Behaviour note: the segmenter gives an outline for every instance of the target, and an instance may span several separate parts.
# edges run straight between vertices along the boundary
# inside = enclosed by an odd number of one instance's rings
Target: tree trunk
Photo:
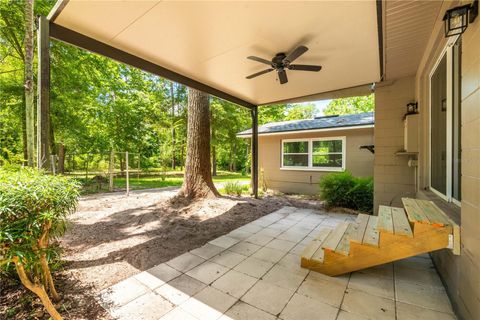
[[[33,0],[25,0],[25,38],[24,42],[25,46],[25,80],[24,84],[25,90],[26,126],[27,148],[27,154],[28,166],[34,167],[35,144],[34,123],[35,118],[34,97],[33,68],[33,52],[34,48],[33,27]]]
[[[213,124],[211,124],[211,138],[212,146],[211,150],[212,162],[212,176],[217,176],[217,164],[216,151],[216,147],[214,143],[215,141],[215,129]],[[210,117],[212,123],[213,121],[213,114],[211,109],[210,111]]]
[[[59,143],[58,146],[58,173],[60,174],[64,174],[65,169],[65,154],[66,150],[64,145],[63,143]]]
[[[234,139],[233,148],[232,165],[232,171],[235,172],[237,171],[236,162],[236,157],[235,157],[237,149],[236,146],[236,142]]]
[[[171,104],[171,125],[172,145],[172,160],[171,158],[172,164],[172,170],[176,170],[175,153],[175,129],[174,125],[175,119],[175,105],[174,90],[174,86],[172,80],[170,83]]]
[[[188,114],[187,137],[187,152],[184,181],[181,189],[179,195],[190,199],[212,197],[220,196],[213,183],[211,174],[210,151],[210,125],[209,98],[208,94],[202,92],[194,89],[188,89]]]

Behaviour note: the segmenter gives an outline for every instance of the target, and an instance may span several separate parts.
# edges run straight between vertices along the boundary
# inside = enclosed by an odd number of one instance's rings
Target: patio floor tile
[[[225,313],[219,320],[275,320],[276,317],[266,312],[254,307],[247,304],[239,300],[234,306]]]
[[[123,306],[111,312],[112,316],[120,320],[130,320],[134,319],[139,320],[157,320],[175,307],[165,299],[159,295],[152,292],[150,292],[143,295]]]
[[[261,246],[263,246],[267,244],[269,242],[274,239],[273,237],[265,235],[259,234],[257,233],[246,239],[245,241]]]
[[[242,262],[233,269],[240,272],[241,272],[256,278],[261,278],[274,264],[270,262],[257,259],[253,257],[249,257]]]
[[[158,320],[198,320],[200,319],[196,318],[185,311],[181,308],[180,307],[176,307],[176,308],[172,310]]]
[[[307,277],[306,280],[312,279],[313,280],[323,280],[338,284],[343,286],[346,288],[347,285],[350,277],[350,274],[341,275],[341,276],[332,277],[316,272],[310,272]]]
[[[288,272],[291,272],[305,277],[309,272],[309,270],[305,268],[302,268],[300,264],[300,257],[297,255],[290,253],[288,253],[279,261],[277,265],[281,266],[288,270]]]
[[[250,256],[261,248],[261,246],[247,242],[243,241],[229,248],[229,250],[246,256]]]
[[[209,242],[209,243],[226,249],[232,246],[240,241],[241,240],[237,239],[227,236],[222,236],[220,237],[215,239]]]
[[[167,282],[171,280],[180,275],[181,275],[181,272],[180,272],[168,265],[164,263],[161,264],[156,266],[146,271],[148,273],[159,279],[164,282]]]
[[[267,261],[274,263],[278,262],[286,253],[285,251],[281,251],[279,250],[266,247],[263,247],[252,255],[252,257],[262,260]]]
[[[400,280],[395,280],[395,287],[396,299],[401,302],[407,303],[434,310],[447,313],[453,313],[450,302],[444,288],[431,287]]]
[[[340,310],[336,320],[369,320],[369,319],[365,317],[358,314],[351,313],[343,310]]]
[[[202,258],[188,252],[187,252],[165,263],[179,271],[184,272],[186,272],[200,264],[204,262],[206,260]]]
[[[226,235],[232,238],[237,239],[241,241],[244,240],[252,235],[253,235],[253,233],[245,231],[243,231],[239,229],[235,229]]]
[[[209,259],[214,256],[225,250],[225,248],[221,247],[211,244],[208,243],[203,246],[190,251],[191,253],[196,255],[204,259]]]
[[[234,297],[239,298],[246,292],[256,283],[258,279],[247,275],[243,273],[233,270],[231,270],[212,283],[212,287],[216,288]]]
[[[386,277],[392,279],[393,279],[393,263],[386,263],[388,264],[384,264],[372,267],[366,269],[360,270],[358,272],[371,274],[377,276]]]
[[[156,292],[158,293],[175,305],[178,305],[182,303],[206,287],[206,285],[202,282],[193,278],[183,274],[157,289]]]
[[[186,274],[206,284],[210,284],[221,276],[229,270],[229,269],[221,265],[208,261],[200,265],[187,272]]]
[[[251,224],[247,224],[237,229],[238,230],[248,232],[254,234],[258,232],[264,228],[258,225],[253,224],[249,223]]]
[[[189,313],[195,317],[201,319],[217,319],[237,301],[237,299],[209,286],[208,286],[198,293],[181,305],[181,308]]]
[[[307,235],[307,233],[300,232],[287,230],[288,231],[286,231],[275,238],[285,240],[297,243],[303,240]]]
[[[344,296],[345,290],[345,286],[334,283],[324,280],[318,280],[306,279],[301,285],[297,291],[300,294],[321,302],[323,302],[338,308],[341,304]]]
[[[426,259],[422,257],[410,257],[412,258],[408,258],[398,261],[395,262],[395,267],[396,269],[401,268],[409,268],[423,270],[434,270],[434,267],[432,262],[431,259]]]
[[[159,287],[164,284],[166,282],[162,280],[153,275],[147,271],[144,271],[134,276],[135,279],[139,281],[150,289],[153,290]]]
[[[259,280],[241,299],[241,300],[253,306],[277,316],[283,309],[294,293],[294,290],[285,289],[272,284],[262,280]]]
[[[370,319],[378,319],[380,320],[395,319],[395,302],[392,300],[375,296],[364,292],[352,289],[348,289],[346,293],[342,304],[341,309],[352,313],[359,314],[366,317]]]
[[[247,256],[228,250],[222,252],[218,255],[210,259],[210,261],[214,262],[229,268],[233,268],[234,267],[247,258]]]
[[[454,320],[457,318],[451,314],[436,311],[400,302],[397,302],[396,306],[397,310],[397,320],[415,320],[419,319],[426,320]]]
[[[285,268],[281,266],[276,265],[266,274],[261,278],[264,280],[271,283],[284,288],[296,290],[300,285],[304,279],[306,275],[299,275],[295,273],[290,272]]]
[[[440,288],[444,288],[439,276],[435,269],[422,269],[424,270],[401,267],[399,268],[395,267],[395,279],[398,280],[421,284],[422,285]]]
[[[267,228],[265,228],[257,233],[258,234],[264,235],[267,236],[275,237],[282,233],[284,231],[273,228],[265,227]]]
[[[350,280],[348,284],[348,288],[359,290],[368,293],[385,298],[394,299],[394,284],[392,279],[377,276],[372,274],[366,273],[354,272],[351,276]]]
[[[100,294],[100,301],[103,306],[107,309],[116,308],[122,306],[144,294],[150,290],[139,281],[133,277],[130,277],[104,290]]]
[[[298,243],[280,239],[274,239],[266,245],[266,247],[275,249],[287,252],[291,250],[291,249]]]
[[[295,293],[294,295],[280,315],[280,318],[286,320],[296,320],[300,319],[305,320],[317,320],[321,318],[323,320],[335,320],[338,312],[338,308],[332,306]]]

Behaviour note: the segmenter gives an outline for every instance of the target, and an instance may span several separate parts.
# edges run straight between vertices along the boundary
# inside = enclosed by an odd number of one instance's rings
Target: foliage
[[[223,190],[226,194],[231,195],[235,195],[240,196],[246,191],[248,191],[249,187],[248,185],[242,184],[238,181],[230,181],[225,183]]]
[[[59,299],[54,287],[50,272],[49,264],[58,253],[49,241],[63,234],[66,227],[66,218],[69,213],[73,212],[77,204],[78,190],[78,185],[75,180],[57,176],[47,175],[40,171],[24,168],[15,170],[11,167],[0,168],[0,255],[2,268],[7,268],[14,264],[21,281],[29,289],[39,295],[50,314],[54,317],[49,309],[50,301],[46,295],[47,289],[55,300]]]
[[[366,112],[370,112],[374,111],[374,94],[371,94],[367,96],[362,96],[345,98],[341,98],[332,100],[323,111],[325,115],[341,115],[361,113]]]
[[[326,203],[326,207],[339,207],[348,208],[364,212],[373,213],[373,180],[371,177],[367,178],[362,178],[354,177],[350,172],[341,172],[337,173],[330,173],[320,179],[320,193],[321,197]]]

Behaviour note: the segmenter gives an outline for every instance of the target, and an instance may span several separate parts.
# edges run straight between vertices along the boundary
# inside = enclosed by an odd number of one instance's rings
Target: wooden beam
[[[138,68],[142,70],[184,85],[220,98],[250,109],[256,107],[254,104],[202,83],[151,62],[134,55],[113,47],[104,43],[54,23],[50,21],[50,37],[78,47],[104,56],[125,64]]]
[[[38,48],[38,67],[37,88],[38,92],[37,105],[37,167],[49,170],[50,150],[50,68],[50,56],[49,47],[50,43],[49,28],[49,22],[44,16],[39,16],[38,19],[37,44]]]

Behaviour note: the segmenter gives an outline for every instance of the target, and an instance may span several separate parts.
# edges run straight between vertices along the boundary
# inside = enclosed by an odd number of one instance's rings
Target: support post
[[[112,192],[113,190],[113,179],[114,161],[115,153],[113,149],[112,149],[110,153],[109,164],[109,191]]]
[[[126,193],[128,197],[129,195],[129,158],[128,151],[125,152],[126,171]]]
[[[49,47],[50,43],[49,22],[45,16],[38,16],[37,47],[38,45],[38,74],[37,85],[38,89],[37,108],[37,168],[49,170],[49,163],[50,129],[50,56]]]
[[[258,198],[258,106],[254,106],[251,110],[252,124],[252,162],[251,160],[252,166],[252,179],[253,183],[252,184],[253,194],[255,198]]]

